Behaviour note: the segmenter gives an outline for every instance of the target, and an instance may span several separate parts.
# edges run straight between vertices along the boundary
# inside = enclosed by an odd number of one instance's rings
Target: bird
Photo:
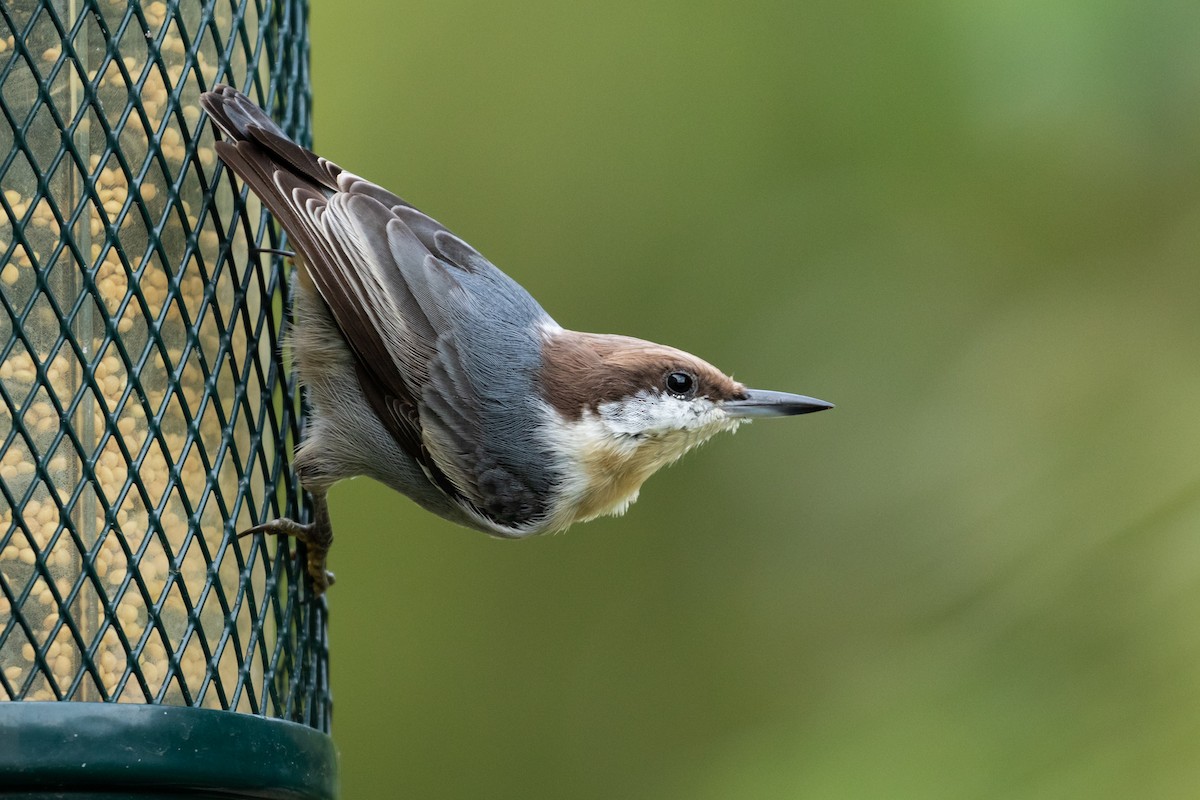
[[[326,564],[333,537],[326,492],[341,479],[367,475],[446,520],[508,540],[561,531],[576,523],[626,512],[648,477],[714,435],[758,418],[800,415],[834,407],[810,396],[749,388],[697,356],[672,347],[623,335],[577,332],[560,326],[524,288],[448,229],[396,195],[297,144],[250,98],[228,85],[217,85],[199,100],[222,137],[213,145],[221,161],[256,194],[285,232],[294,265],[291,321],[285,337],[309,406],[293,466],[313,505],[309,523],[283,518],[263,522],[240,534],[283,534],[304,541],[314,595],[321,595],[334,580]]]

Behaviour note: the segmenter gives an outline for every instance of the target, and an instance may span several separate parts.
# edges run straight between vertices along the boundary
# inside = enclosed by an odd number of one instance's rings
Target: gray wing
[[[362,390],[390,433],[443,490],[514,536],[536,525],[550,510],[543,504],[554,480],[550,459],[536,448],[531,433],[541,418],[536,403],[542,326],[555,324],[533,298],[470,246],[396,196],[293,143],[249,99],[227,86],[201,96],[203,105],[230,140],[215,145],[222,160],[249,185],[280,222],[354,354]]]

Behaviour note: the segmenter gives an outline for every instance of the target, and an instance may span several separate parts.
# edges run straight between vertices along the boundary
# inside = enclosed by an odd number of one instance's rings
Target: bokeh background
[[[832,413],[758,424],[712,443],[649,482],[630,514],[539,541],[503,542],[451,527],[364,479],[332,491],[338,583],[331,593],[336,736],[346,798],[1180,798],[1200,795],[1200,8],[1193,2],[980,2],[976,0],[596,3],[361,0],[312,4],[316,149],[431,212],[525,285],[564,326],[654,338],[698,353],[752,385],[808,393],[839,404]]]

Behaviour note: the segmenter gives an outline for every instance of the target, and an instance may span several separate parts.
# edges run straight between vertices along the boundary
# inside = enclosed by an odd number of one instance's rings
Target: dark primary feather
[[[549,512],[544,501],[556,476],[546,466],[547,455],[528,443],[539,416],[536,406],[540,324],[553,322],[525,291],[463,241],[389,191],[348,172],[292,142],[250,99],[223,85],[202,96],[201,103],[229,140],[215,145],[221,158],[255,193],[280,222],[354,355],[362,391],[391,435],[439,487],[504,528],[529,528]]]

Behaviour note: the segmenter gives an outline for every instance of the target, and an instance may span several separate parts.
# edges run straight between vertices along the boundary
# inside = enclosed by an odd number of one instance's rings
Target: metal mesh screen
[[[101,0],[6,0],[0,3],[0,490],[0,700],[81,700],[202,706],[288,718],[327,731],[329,719],[324,604],[309,597],[301,565],[288,541],[237,540],[236,533],[266,518],[302,515],[303,496],[288,459],[299,430],[299,395],[277,345],[288,301],[282,263],[257,249],[285,247],[255,199],[236,193],[212,150],[214,135],[198,104],[199,94],[220,81],[242,88],[302,142],[310,137],[305,0],[232,0],[228,2]]]

